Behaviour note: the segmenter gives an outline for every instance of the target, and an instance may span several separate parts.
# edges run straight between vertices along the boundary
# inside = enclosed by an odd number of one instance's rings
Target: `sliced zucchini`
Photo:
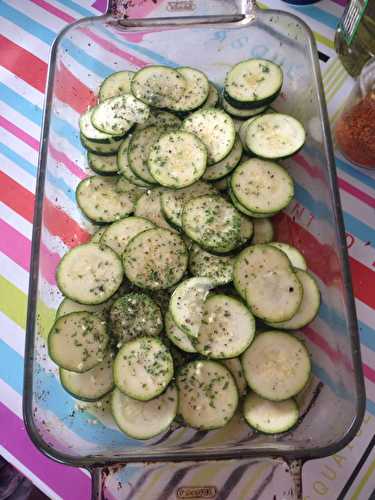
[[[164,133],[152,146],[148,159],[148,168],[153,178],[160,184],[166,187],[178,189],[192,185],[195,182],[203,175],[206,169],[207,159],[207,150],[203,143],[194,135],[188,132],[182,131]]]
[[[284,158],[292,155],[298,151],[304,144],[306,137],[305,130],[300,122],[290,115],[278,113],[260,115],[249,124],[246,134],[246,143],[249,150],[254,154],[261,157],[269,159],[275,159]]]
[[[255,108],[250,109],[242,108],[238,108],[229,103],[228,100],[223,97],[222,102],[223,109],[229,114],[235,118],[244,119],[252,117],[262,113],[267,109],[267,106],[262,106]]]
[[[233,256],[220,256],[211,254],[194,243],[189,252],[189,270],[193,276],[210,278],[209,279],[217,285],[223,285],[231,282],[233,278]]]
[[[113,366],[113,360],[112,353],[108,353],[105,357],[98,365],[83,373],[78,373],[66,370],[62,368],[59,369],[59,375],[60,381],[65,390],[71,394],[75,398],[82,401],[91,402],[98,401],[110,392],[111,392],[114,386],[112,364]]]
[[[103,361],[109,340],[106,323],[101,316],[90,312],[83,311],[79,312],[73,312],[58,318],[55,322],[48,336],[48,350],[50,358],[60,367],[73,372],[82,373],[91,369]]]
[[[146,122],[136,125],[136,130],[140,130],[152,125],[154,125],[162,129],[166,131],[174,131],[180,128],[182,124],[182,120],[177,116],[172,113],[165,111],[155,110],[151,109],[149,117]]]
[[[191,278],[184,281],[178,285],[172,294],[170,301],[169,310],[176,325],[184,332],[193,338],[197,338],[200,329],[203,315],[205,301],[210,289],[216,285],[210,279],[199,277],[197,278]]]
[[[274,235],[274,229],[271,220],[267,218],[262,218],[264,219],[259,219],[253,220],[253,231],[252,244],[260,244],[272,242]]]
[[[209,83],[205,74],[198,70],[188,67],[179,67],[177,70],[185,80],[186,86],[182,96],[179,100],[170,104],[168,108],[174,111],[191,111],[196,109],[202,105],[207,100],[209,93]]]
[[[123,175],[128,181],[137,186],[147,188],[151,187],[153,185],[143,180],[134,173],[129,166],[128,153],[129,144],[131,139],[131,135],[125,138],[120,147],[117,154],[117,159],[118,169],[119,173]]]
[[[227,176],[215,181],[211,181],[212,186],[218,191],[221,192],[227,191],[228,187],[229,176]]]
[[[99,313],[102,312],[106,312],[110,309],[112,302],[108,301],[98,304],[93,305],[87,304],[81,304],[65,297],[60,303],[56,312],[56,318],[63,316],[72,312],[82,312],[82,311]]]
[[[127,193],[122,192],[117,188],[118,177],[91,176],[81,181],[78,185],[76,191],[76,199],[79,206],[83,213],[91,220],[95,222],[104,223],[112,222],[120,219],[132,213],[135,209],[134,198]]]
[[[148,191],[142,195],[136,203],[135,214],[138,217],[142,217],[147,219],[159,227],[171,230],[171,231],[176,232],[174,228],[170,225],[164,216],[164,212],[162,210],[161,201],[161,197],[164,193],[161,189],[155,188],[149,191]]]
[[[92,114],[91,119],[93,124],[97,129],[109,134],[116,135],[123,135],[127,133],[133,125],[135,123],[144,123],[148,118],[150,111],[148,106],[130,94],[123,94],[123,95],[107,99],[96,106]]]
[[[245,399],[243,407],[243,414],[246,421],[250,426],[256,430],[266,434],[273,434],[285,432],[291,429],[297,423],[299,416],[299,410],[295,399],[287,399],[283,401],[269,401],[254,393],[249,393]]]
[[[283,81],[283,74],[280,66],[270,61],[263,59],[248,59],[237,64],[231,68],[226,77],[225,82],[225,96],[232,105],[238,107],[252,108],[266,105],[273,101],[277,96],[281,89]]]
[[[204,304],[204,310],[201,325],[195,346],[197,351],[210,358],[219,359],[231,358],[241,355],[253,340],[255,333],[255,320],[253,316],[246,306],[239,300],[233,297],[221,294],[209,295]]]
[[[184,205],[186,202],[193,198],[208,194],[217,194],[215,188],[208,184],[198,180],[196,183],[188,187],[174,191],[164,191],[161,195],[161,204],[163,213],[170,223],[178,227],[182,227],[182,213]]]
[[[157,141],[164,131],[156,126],[154,125],[145,128],[141,130],[137,130],[133,135],[128,146],[128,160],[130,168],[133,172],[133,173],[144,181],[151,184],[155,184],[156,182],[149,170],[148,163],[148,158],[153,144]]]
[[[272,242],[272,240],[269,244],[282,251],[286,254],[290,261],[293,267],[305,271],[307,270],[307,266],[305,258],[299,250],[291,245],[285,243],[277,242]]]
[[[129,218],[122,219],[108,226],[102,236],[100,242],[105,245],[111,248],[120,256],[122,255],[131,239],[135,236],[143,231],[154,228],[154,224],[148,220],[141,217],[127,217]]]
[[[249,150],[246,141],[247,134],[247,130],[249,126],[257,117],[258,116],[252,116],[246,120],[241,123],[238,133],[243,147],[246,152],[249,153]]]
[[[276,214],[277,212],[272,213],[272,214],[267,213],[262,213],[258,212],[256,213],[248,209],[241,204],[235,196],[231,187],[231,179],[229,176],[228,181],[228,193],[232,203],[237,210],[243,214],[253,218],[256,219],[260,219],[267,218],[271,216]]]
[[[159,335],[163,327],[163,323],[161,311],[158,305],[149,297],[143,293],[137,292],[133,292],[118,298],[113,304],[110,311],[110,321],[111,331],[115,336],[119,342],[118,346],[135,338],[141,336],[154,336]]]
[[[239,358],[232,358],[230,359],[225,359],[221,361],[231,373],[236,383],[239,394],[240,397],[246,394],[247,388],[247,383],[245,379],[241,363]]]
[[[215,85],[211,82],[209,82],[209,87],[207,99],[201,107],[202,108],[210,108],[215,107],[219,104],[220,98],[219,93]]]
[[[206,146],[208,154],[208,164],[211,165],[220,161],[228,155],[232,149],[235,141],[235,129],[232,118],[223,111],[215,108],[209,108],[196,111],[187,117],[182,124],[183,129],[196,135]]]
[[[253,224],[252,220],[248,217],[244,215],[240,214],[241,219],[240,232],[240,243],[243,244],[247,242],[252,237],[253,233]]]
[[[105,302],[117,291],[121,284],[123,277],[123,271],[120,259],[112,249],[92,243],[88,243],[75,247],[65,254],[57,267],[56,274],[57,284],[62,293],[67,297],[74,301],[84,304],[99,304]]]
[[[298,268],[296,271],[297,276],[303,287],[303,296],[302,301],[295,315],[289,320],[284,322],[274,323],[270,325],[278,329],[297,330],[302,328],[312,322],[315,317],[318,313],[320,305],[320,292],[316,282],[310,274]]]
[[[118,388],[113,391],[111,403],[112,411],[113,416],[120,430],[130,437],[144,440],[149,439],[168,429],[176,415],[178,406],[178,393],[175,385],[171,384],[164,393],[149,401],[138,401],[125,395]]]
[[[111,155],[105,156],[96,154],[89,151],[87,155],[89,166],[95,173],[102,175],[115,175],[118,171],[117,159],[117,155]]]
[[[234,266],[234,280],[236,285],[238,274],[243,273],[240,283],[245,291],[246,300],[254,315],[267,322],[279,322],[291,319],[295,314],[300,306],[303,295],[303,288],[286,255],[275,247],[260,244],[247,247],[245,257],[236,259]],[[237,264],[242,261],[242,265]]]
[[[127,193],[129,197],[133,202],[135,204],[142,195],[146,192],[146,188],[139,186],[136,185],[129,181],[123,176],[121,175],[122,176],[118,176],[117,186],[117,190],[122,193]]]
[[[174,370],[172,357],[170,353],[158,337],[143,336],[129,341],[123,345],[116,356],[113,369],[115,385],[122,392],[131,398],[142,401],[147,401],[160,395],[166,388],[173,377]]]
[[[162,289],[169,288],[177,283],[182,277],[187,269],[188,257],[186,247],[181,237],[174,233],[166,229],[160,228],[155,228],[143,232],[134,237],[128,244],[123,255],[123,264],[125,273],[128,279],[140,288],[151,289]]]
[[[185,79],[182,74],[178,71],[168,67],[159,65],[153,65],[142,68],[134,75],[131,81],[131,90],[134,96],[147,104],[157,108],[170,108],[178,102],[183,97],[187,84]]]
[[[178,412],[189,426],[202,430],[209,430],[222,427],[228,423],[235,413],[238,403],[238,391],[233,377],[228,369],[218,362],[206,360],[189,362],[186,366],[182,368],[177,378],[177,384],[179,392],[179,401]]]
[[[242,206],[255,213],[268,214],[272,214],[285,208],[294,196],[294,184],[292,179],[285,169],[276,163],[255,158],[242,162],[235,170],[231,178],[231,188],[234,195]]]
[[[227,175],[237,166],[241,159],[243,150],[241,142],[238,136],[237,136],[233,147],[229,154],[222,160],[219,162],[210,166],[208,166],[203,176],[203,180],[212,181],[220,179]]]
[[[190,200],[184,205],[182,217],[182,227],[187,236],[204,248],[217,253],[228,253],[240,244],[240,237],[241,217],[238,211],[228,202],[219,196],[205,195]]]
[[[166,334],[170,341],[180,349],[185,352],[192,353],[197,352],[193,344],[191,337],[178,327],[174,321],[170,311],[167,311],[165,317],[165,328]]]
[[[123,137],[119,138],[119,140],[113,140],[105,142],[93,141],[86,138],[81,134],[80,137],[81,144],[89,151],[98,155],[107,156],[111,156],[117,153],[122,143]]]
[[[311,371],[311,364],[309,354],[304,344],[296,337],[288,333],[274,330],[262,332],[256,336],[252,343],[242,356],[241,361],[243,367],[246,380],[251,389],[263,398],[273,401],[280,401],[289,399],[299,393],[304,387],[309,379]]]
[[[100,86],[99,91],[99,101],[103,101],[110,98],[118,96],[123,94],[127,94],[131,92],[131,80],[135,72],[124,70],[126,71],[121,71],[110,74],[107,78],[105,78]]]
[[[93,142],[100,142],[105,143],[109,142],[113,138],[113,134],[106,133],[98,129],[93,125],[92,121],[92,117],[95,110],[95,106],[94,108],[90,108],[80,116],[79,125],[80,131],[84,138]]]
[[[93,243],[99,243],[101,238],[101,237],[106,229],[106,226],[102,226],[98,228],[92,236],[90,242]]]

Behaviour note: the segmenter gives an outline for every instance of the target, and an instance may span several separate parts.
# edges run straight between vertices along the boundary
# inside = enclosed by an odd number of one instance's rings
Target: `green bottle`
[[[348,73],[353,76],[358,76],[363,66],[370,58],[375,56],[375,0],[350,0],[338,25],[335,38],[335,49]]]

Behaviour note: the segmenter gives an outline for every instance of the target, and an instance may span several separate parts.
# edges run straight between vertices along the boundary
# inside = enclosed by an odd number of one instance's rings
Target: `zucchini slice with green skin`
[[[269,244],[282,251],[286,254],[290,261],[293,267],[299,269],[303,271],[307,271],[307,266],[306,261],[304,257],[300,251],[296,248],[286,243],[279,242],[275,242],[271,241]]]
[[[90,240],[90,243],[99,243],[101,238],[101,237],[106,229],[106,226],[102,226],[98,228],[92,236]]]
[[[240,397],[247,393],[247,383],[245,379],[241,363],[239,358],[232,358],[230,359],[225,359],[221,361],[231,373],[236,383],[239,394]]]
[[[142,187],[136,185],[129,181],[123,176],[121,175],[122,176],[118,176],[117,187],[118,191],[122,193],[127,193],[129,197],[133,202],[135,204],[142,195],[146,192],[147,188]]]
[[[92,221],[99,223],[106,223],[113,222],[129,215],[134,211],[135,207],[134,198],[127,193],[121,192],[116,185],[119,179],[117,176],[110,177],[96,176],[87,177],[79,183],[76,190],[76,199],[79,206],[83,213]]]
[[[185,79],[179,71],[165,66],[156,65],[147,66],[139,70],[133,77],[131,81],[131,90],[134,96],[149,105],[158,108],[171,108],[183,97],[187,84]]]
[[[276,323],[267,323],[271,326],[277,329],[298,330],[312,322],[318,313],[320,305],[320,292],[315,280],[309,273],[300,269],[296,269],[296,274],[303,287],[303,297],[299,308],[293,317],[288,321]]]
[[[162,129],[166,131],[164,132],[178,130],[182,124],[182,120],[177,116],[172,113],[166,111],[156,110],[151,109],[149,117],[144,123],[136,125],[136,130],[141,130],[149,126],[154,125]]]
[[[113,369],[115,385],[122,392],[131,398],[142,401],[148,401],[160,395],[166,388],[173,377],[174,372],[172,355],[158,337],[143,336],[129,341],[122,346],[115,358]]]
[[[233,147],[229,154],[221,161],[217,163],[207,167],[206,171],[204,172],[203,179],[208,181],[212,181],[220,179],[224,177],[230,173],[237,166],[241,159],[243,150],[241,142],[238,136],[237,136]]]
[[[175,385],[171,383],[164,393],[149,401],[138,401],[125,395],[118,388],[113,391],[111,402],[112,414],[117,425],[126,435],[135,439],[144,440],[149,439],[167,430],[170,425],[176,416],[178,405],[178,392]]]
[[[255,334],[255,319],[247,307],[239,300],[233,297],[221,294],[215,294],[209,296],[205,302],[203,316],[197,340],[195,344],[196,350],[206,357],[216,359],[222,359],[236,357],[243,353],[251,343]]]
[[[241,143],[245,152],[250,153],[249,149],[246,142],[247,130],[249,126],[257,117],[258,116],[252,116],[246,120],[241,123],[238,133],[241,141]]]
[[[267,106],[263,106],[251,109],[237,108],[231,104],[223,96],[222,103],[223,109],[229,114],[235,118],[244,119],[252,117],[262,113],[267,109]]]
[[[100,86],[99,91],[99,101],[101,102],[107,99],[125,94],[131,93],[131,80],[135,72],[126,70],[125,71],[121,71],[110,74],[107,78],[105,78]]]
[[[157,182],[151,174],[148,165],[148,159],[152,146],[159,138],[163,134],[164,130],[154,125],[137,131],[133,134],[128,147],[128,160],[130,168],[133,172],[133,173],[144,181],[150,184],[157,184]]]
[[[170,223],[177,227],[182,227],[182,215],[184,204],[190,200],[199,196],[212,194],[213,195],[218,194],[215,188],[209,184],[201,181],[198,181],[190,186],[178,190],[164,191],[161,195],[161,202],[162,210],[165,216]]]
[[[253,234],[253,224],[252,220],[248,217],[244,215],[240,214],[241,219],[240,232],[240,244],[244,244],[250,240]]]
[[[92,114],[91,119],[93,124],[97,129],[109,134],[116,135],[124,135],[130,130],[135,123],[143,123],[148,119],[150,111],[148,106],[130,94],[125,94],[123,95],[109,98],[97,105]]]
[[[170,311],[167,311],[165,317],[165,328],[166,334],[170,341],[180,349],[185,352],[191,353],[195,353],[197,352],[193,344],[191,337],[178,327],[174,321]]]
[[[196,69],[188,67],[179,67],[177,70],[185,80],[186,86],[183,94],[179,100],[171,104],[168,108],[174,111],[180,111],[182,112],[194,110],[203,105],[207,99],[209,94],[209,83],[205,74]]]
[[[209,292],[215,285],[210,279],[199,277],[188,279],[179,284],[174,291],[170,299],[169,310],[174,321],[181,330],[193,338],[197,338],[201,325],[203,314],[205,301]]]
[[[107,348],[109,340],[106,323],[101,316],[90,312],[82,311],[80,312],[73,312],[58,318],[55,322],[48,336],[48,350],[50,358],[60,367],[73,372],[82,373],[91,369],[103,361]]]
[[[281,401],[289,399],[299,393],[304,387],[308,381],[311,373],[311,363],[309,354],[304,344],[295,336],[289,333],[273,330],[263,332],[257,335],[250,346],[244,353],[241,358],[241,362],[244,370],[245,377],[250,388],[260,396],[271,401]]]
[[[123,271],[121,261],[117,255],[112,249],[93,243],[89,243],[75,247],[65,254],[58,265],[56,272],[57,285],[63,294],[70,299],[83,304],[99,304],[104,302],[110,298],[118,289],[122,283],[123,275]]]
[[[88,402],[94,402],[99,400],[107,394],[112,391],[114,386],[112,364],[113,366],[113,360],[112,353],[108,353],[105,357],[98,365],[83,373],[78,373],[69,371],[62,368],[59,369],[59,375],[60,381],[65,390],[69,393],[76,399]]]
[[[137,292],[133,292],[120,297],[114,301],[110,310],[110,320],[111,332],[119,341],[117,347],[126,342],[140,336],[155,336],[160,334],[163,327],[163,323],[161,311],[159,307],[150,297],[143,293]]]
[[[212,186],[218,191],[221,192],[227,191],[228,187],[228,183],[230,179],[230,176],[227,176],[215,181],[211,181]]]
[[[87,304],[81,304],[65,297],[60,303],[56,312],[56,318],[63,316],[72,312],[83,312],[83,311],[96,313],[107,312],[110,308],[112,303],[111,300],[104,302],[100,304],[93,305]]]
[[[304,144],[306,137],[305,131],[301,123],[296,119],[290,115],[278,113],[271,113],[257,117],[249,124],[246,134],[246,144],[249,150],[254,154],[260,157],[268,159],[278,159],[290,156],[297,152]]]
[[[153,178],[160,184],[165,187],[178,189],[189,186],[196,182],[205,173],[207,162],[207,150],[203,143],[194,135],[188,132],[181,131],[169,132],[163,135],[152,145],[148,159],[148,167]]]
[[[281,251],[272,246],[259,244],[248,247],[243,254],[237,257],[234,266],[234,282],[237,289],[237,285],[245,295],[248,305],[255,316],[267,322],[281,322],[291,319],[295,314],[300,306],[303,296],[303,288],[286,255]]]
[[[264,244],[272,242],[274,235],[274,229],[271,220],[266,218],[259,219],[253,220],[253,231],[252,244]]]
[[[209,165],[215,164],[225,158],[233,148],[235,140],[235,129],[232,118],[228,114],[221,110],[214,108],[209,108],[196,111],[187,117],[184,121],[182,127],[183,129],[196,135],[203,143],[207,147]]]
[[[131,239],[135,236],[144,231],[155,227],[153,223],[144,218],[131,216],[120,220],[112,224],[106,228],[101,238],[100,243],[109,247],[113,250],[121,257]]]
[[[191,199],[184,205],[182,217],[182,227],[187,236],[204,248],[215,253],[227,253],[239,246],[240,242],[241,217],[238,211],[228,202],[219,196],[206,195]]]
[[[220,428],[227,424],[234,414],[237,408],[239,399],[237,387],[233,377],[228,369],[220,363],[208,360],[190,362],[182,368],[176,380],[179,392],[179,401],[178,412],[189,426],[202,430],[210,430]]]
[[[141,288],[156,290],[169,288],[177,283],[182,277],[187,269],[188,259],[186,246],[181,237],[167,229],[159,228],[155,228],[143,232],[134,237],[128,244],[123,255],[123,263],[125,274],[130,281]]]
[[[239,202],[235,196],[231,187],[231,179],[229,176],[228,181],[228,193],[232,203],[237,210],[243,214],[255,219],[259,219],[261,220],[264,218],[268,218],[272,215],[276,214],[278,212],[275,212],[271,214],[259,213],[261,212],[256,213],[250,210],[245,207]]]
[[[135,216],[145,218],[156,225],[156,226],[168,229],[173,232],[177,232],[176,231],[173,226],[170,225],[164,216],[161,203],[161,197],[164,193],[161,188],[155,188],[149,191],[148,191],[141,196],[138,200],[136,204],[135,212]]]
[[[89,151],[87,155],[89,167],[96,173],[100,175],[115,175],[118,171],[117,159],[117,155],[111,155],[105,156],[96,154]]]
[[[93,141],[86,138],[81,134],[80,139],[81,143],[86,150],[95,154],[105,156],[111,156],[117,153],[123,141],[123,136],[117,140],[113,140],[105,142]]]
[[[268,60],[262,59],[248,59],[233,66],[226,76],[225,83],[225,98],[229,101],[232,106],[248,108],[255,108],[269,104],[276,98],[280,91],[283,83],[283,73],[280,66]]]
[[[96,108],[94,107],[89,109],[81,115],[79,121],[79,125],[80,131],[84,138],[93,142],[109,143],[114,137],[114,135],[124,135],[122,134],[110,134],[102,131],[98,129],[93,125],[92,121],[92,117],[94,112]]]
[[[153,186],[153,185],[143,180],[134,173],[131,169],[129,165],[128,154],[128,150],[131,138],[131,135],[125,138],[120,147],[117,154],[117,158],[118,170],[121,175],[131,183],[140,187],[149,188]]]
[[[209,279],[217,285],[223,285],[231,282],[233,278],[233,264],[234,260],[232,256],[224,256],[214,255],[201,248],[197,244],[193,244],[189,252],[189,270],[193,276],[210,278]]]
[[[209,87],[207,99],[201,107],[201,109],[216,107],[219,103],[220,99],[220,96],[218,91],[215,85],[211,82],[209,82]]]
[[[273,162],[254,158],[241,163],[235,170],[231,178],[231,188],[234,195],[242,206],[255,213],[268,214],[272,214],[285,208],[290,202],[294,195],[294,184],[292,178],[283,167]]]
[[[298,422],[299,414],[298,405],[294,399],[287,399],[283,401],[269,401],[254,393],[249,393],[244,400],[243,413],[245,419],[249,426],[258,431],[267,434],[273,434],[282,433],[288,431]]]

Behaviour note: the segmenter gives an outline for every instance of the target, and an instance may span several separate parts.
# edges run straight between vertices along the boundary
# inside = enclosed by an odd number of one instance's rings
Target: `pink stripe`
[[[347,5],[348,1],[349,0],[333,0],[333,2],[334,2],[341,6],[345,7]]]
[[[339,186],[344,190],[356,198],[360,200],[373,208],[375,208],[375,198],[360,190],[356,187],[348,183],[346,180],[339,178]]]
[[[70,467],[54,462],[39,452],[30,439],[27,434],[23,421],[7,408],[4,404],[0,402],[0,421],[7,424],[0,426],[0,442],[12,455],[34,474],[44,483],[64,499],[86,499],[90,498],[90,479],[77,468]]]
[[[31,136],[15,125],[7,120],[6,118],[0,115],[0,126],[7,130],[8,131],[13,135],[20,139],[27,144],[37,151],[39,150],[39,142]]]
[[[64,164],[69,170],[72,173],[80,179],[86,178],[88,174],[83,170],[75,163],[68,158],[65,154],[66,153],[61,152],[56,149],[51,145],[49,147],[49,153],[50,151],[52,157],[58,162],[60,162]]]
[[[34,3],[50,13],[63,20],[67,23],[71,23],[76,19],[71,16],[63,11],[52,5],[43,0],[30,0]]]
[[[364,374],[367,379],[371,380],[371,382],[375,383],[375,370],[367,364],[363,363],[363,368]]]
[[[21,267],[26,271],[29,272],[29,268],[31,251],[31,241],[25,237],[0,218],[0,232],[1,236],[0,241],[0,251],[7,255],[10,259]],[[56,268],[60,260],[60,255],[49,250],[45,245],[41,244],[41,272],[43,276],[51,285],[56,286],[55,275]]]

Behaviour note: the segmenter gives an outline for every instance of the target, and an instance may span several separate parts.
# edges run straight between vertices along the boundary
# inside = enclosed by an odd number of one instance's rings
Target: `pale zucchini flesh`
[[[87,156],[88,158],[89,167],[95,172],[101,175],[113,175],[118,172],[117,157],[116,155],[110,155],[106,156],[93,153],[89,151]]]
[[[220,98],[219,93],[215,85],[211,82],[209,82],[209,87],[207,99],[201,107],[202,108],[208,108],[215,107],[219,104]]]
[[[178,327],[174,321],[170,311],[167,311],[165,317],[165,328],[166,334],[170,341],[180,349],[185,352],[191,353],[195,353],[197,352],[194,346],[192,337],[191,337]]]
[[[131,94],[124,94],[124,95],[113,97],[106,100],[97,105],[91,117],[93,125],[98,129],[106,133],[114,135],[124,135],[130,130],[135,123],[142,123],[146,121],[149,115],[149,107],[141,101],[137,99]]]
[[[231,282],[233,278],[233,262],[234,260],[232,256],[224,256],[212,254],[203,249],[196,244],[193,244],[189,252],[189,269],[192,275],[199,277],[204,277],[208,278],[217,285],[223,285]]]
[[[96,141],[90,140],[85,137],[81,133],[80,138],[81,144],[89,151],[96,154],[106,156],[111,156],[117,153],[120,148],[123,139],[122,137],[117,140],[113,140],[105,142]]]
[[[249,393],[245,399],[243,407],[243,414],[246,421],[251,427],[260,432],[267,434],[275,434],[285,432],[291,429],[297,423],[299,416],[299,410],[295,399],[289,399],[282,401],[269,401],[254,393]]]
[[[154,125],[145,128],[141,130],[137,130],[133,135],[128,146],[128,160],[130,168],[136,176],[140,177],[144,181],[151,184],[155,184],[157,183],[151,174],[148,165],[148,158],[152,147],[162,134],[163,130]]]
[[[301,270],[306,271],[307,267],[306,261],[302,253],[295,247],[286,243],[279,242],[275,242],[271,241],[269,244],[277,248],[285,253],[289,259],[293,267]]]
[[[236,357],[237,358],[224,359],[221,361],[231,373],[236,383],[238,391],[240,397],[246,394],[247,388],[247,383],[245,379],[240,359]]]
[[[131,183],[140,187],[148,188],[153,186],[153,185],[143,180],[135,174],[132,170],[129,165],[128,152],[129,144],[131,139],[130,135],[125,138],[120,147],[117,154],[117,158],[118,170],[121,175]]]
[[[106,228],[101,238],[100,242],[114,250],[121,257],[131,239],[143,231],[154,228],[154,224],[145,218],[132,216],[120,220],[112,224]]]
[[[228,100],[223,97],[222,102],[223,109],[232,116],[236,118],[238,118],[243,119],[252,117],[262,113],[267,109],[267,106],[263,106],[251,109],[238,108],[229,103]]]
[[[194,110],[204,104],[208,97],[209,93],[209,83],[207,77],[199,70],[188,67],[181,67],[176,70],[181,74],[185,81],[186,85],[183,95],[181,96],[179,100],[170,104],[169,109],[176,111],[181,111],[185,112]]]
[[[274,235],[274,229],[271,220],[268,218],[259,219],[253,220],[253,231],[252,244],[260,244],[269,243],[273,241]]]
[[[181,127],[182,121],[180,118],[172,113],[166,111],[158,110],[151,109],[149,117],[146,122],[142,123],[136,125],[136,130],[141,130],[149,126],[154,125],[162,129],[166,131],[164,132],[177,130]]]
[[[176,232],[174,228],[170,225],[168,221],[164,215],[162,208],[161,200],[164,192],[161,188],[155,188],[149,191],[148,191],[141,196],[137,201],[134,216],[141,217],[145,218],[157,226],[160,227],[171,230],[172,232]]]
[[[92,117],[95,110],[95,107],[89,109],[84,113],[81,116],[79,120],[79,125],[80,131],[84,138],[90,141],[95,142],[107,142],[112,139],[113,135],[102,131],[98,129],[93,125],[92,121]]]
[[[243,150],[241,142],[238,136],[236,136],[236,139],[232,149],[226,157],[218,163],[208,166],[205,172],[204,171],[203,179],[208,181],[212,181],[220,179],[224,177],[230,173],[237,166],[241,159]]]
[[[101,101],[124,94],[127,94],[131,92],[131,80],[135,72],[126,70],[113,73],[106,78],[102,83],[99,90],[99,100]]]

